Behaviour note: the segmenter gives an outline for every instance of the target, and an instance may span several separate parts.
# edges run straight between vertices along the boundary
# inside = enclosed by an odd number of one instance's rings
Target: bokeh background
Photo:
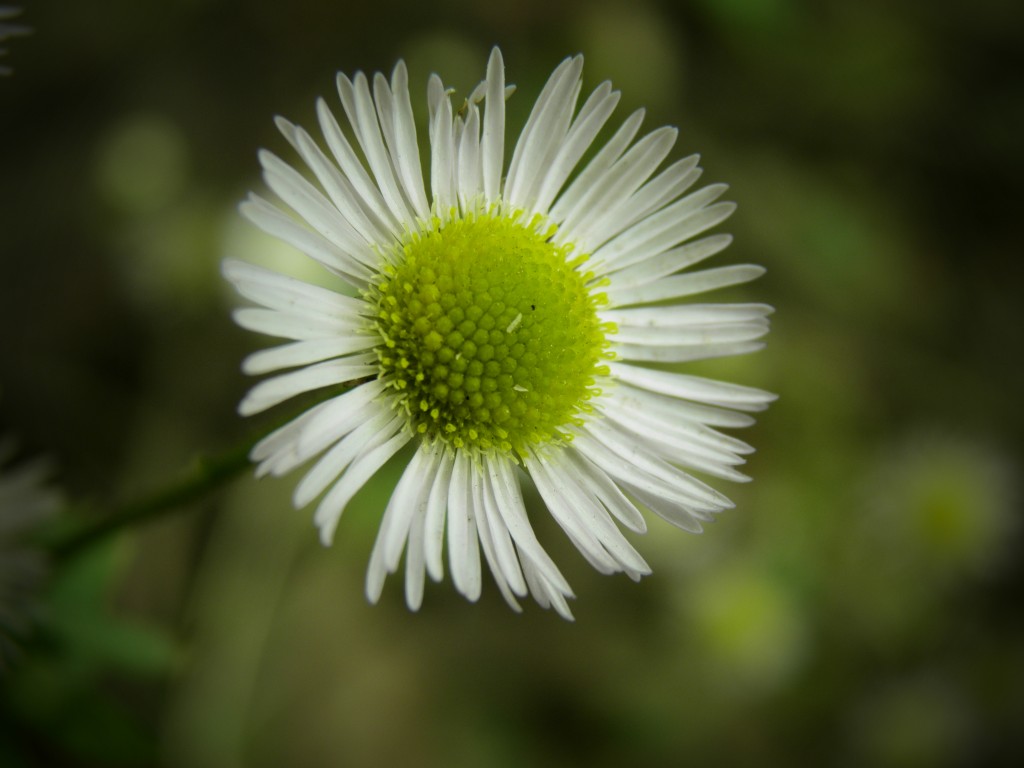
[[[289,151],[271,124],[276,113],[312,127],[317,94],[334,101],[333,74],[409,63],[417,108],[430,70],[464,93],[481,78],[490,45],[501,44],[517,94],[509,104],[510,121],[520,124],[549,71],[567,54],[584,52],[587,89],[610,77],[623,94],[618,117],[646,105],[649,126],[681,126],[675,158],[700,151],[707,181],[727,181],[740,208],[724,228],[737,238],[717,263],[762,263],[768,276],[725,297],[769,302],[778,307],[767,351],[692,370],[772,390],[781,398],[743,437],[756,445],[751,484],[727,489],[738,505],[698,538],[658,524],[635,542],[656,572],[639,584],[595,574],[552,524],[537,527],[578,594],[573,625],[531,605],[513,615],[489,582],[475,607],[446,583],[429,586],[423,611],[410,615],[394,578],[377,608],[366,605],[361,586],[379,515],[398,466],[390,466],[349,507],[332,550],[319,547],[309,512],[290,508],[291,478],[254,482],[246,473],[196,505],[116,537],[58,566],[38,606],[39,626],[18,663],[0,678],[0,764],[13,766],[626,765],[1009,765],[1024,760],[1024,627],[1020,516],[1024,325],[1021,308],[1024,12],[1020,3],[757,0],[288,2],[106,0],[102,3],[31,3],[21,18],[35,33],[6,43],[13,75],[0,80],[0,431],[18,433],[24,454],[51,456],[71,519],[85,521],[187,474],[196,456],[228,450],[280,416],[244,423],[233,412],[247,386],[238,361],[263,342],[230,323],[231,296],[217,272],[226,254],[308,275],[299,258],[242,222],[234,207],[249,189],[261,189],[255,150]]]

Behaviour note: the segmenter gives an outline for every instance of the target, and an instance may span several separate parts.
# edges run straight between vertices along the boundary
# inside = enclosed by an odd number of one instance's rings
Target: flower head
[[[37,461],[4,467],[14,452],[14,443],[9,439],[1,439],[0,444],[0,545],[0,670],[6,667],[18,653],[18,643],[31,629],[36,596],[47,573],[47,564],[43,553],[26,541],[27,536],[55,513],[58,505],[58,494],[45,484],[49,471],[45,462]]]
[[[10,38],[26,35],[31,31],[26,26],[7,22],[9,20],[18,16],[21,12],[21,8],[10,6],[0,6],[0,43]],[[10,75],[12,71],[10,67],[0,66],[0,76]],[[5,49],[0,47],[0,56],[7,54]]]
[[[755,351],[768,328],[767,305],[679,303],[682,298],[751,280],[764,271],[753,264],[681,272],[727,247],[728,235],[692,239],[729,217],[735,205],[718,201],[726,186],[712,185],[686,194],[701,175],[694,156],[658,170],[674,145],[676,129],[660,128],[635,141],[644,112],[631,114],[585,164],[581,161],[613,113],[620,95],[604,82],[578,107],[583,57],[563,60],[545,85],[506,163],[504,64],[495,48],[483,81],[458,108],[436,74],[428,81],[429,174],[424,182],[404,63],[397,64],[391,78],[338,75],[337,88],[350,131],[344,131],[323,99],[316,106],[326,151],[304,130],[280,118],[277,125],[316,179],[316,185],[269,151],[260,153],[266,183],[299,219],[252,195],[241,210],[257,227],[306,253],[355,289],[344,295],[240,262],[226,261],[223,272],[241,294],[262,306],[235,312],[240,325],[290,342],[248,356],[243,368],[253,375],[291,369],[253,387],[239,409],[254,414],[298,394],[336,385],[349,387],[265,438],[251,453],[260,474],[281,475],[318,456],[294,493],[297,507],[322,496],[314,516],[325,544],[331,541],[343,509],[363,484],[409,442],[416,447],[383,515],[368,571],[367,596],[374,602],[405,551],[406,600],[411,609],[421,605],[425,575],[442,579],[444,540],[455,587],[472,601],[481,593],[481,550],[500,591],[513,608],[526,593],[568,618],[572,590],[533,532],[519,487],[524,471],[534,482],[550,513],[589,562],[602,573],[624,572],[636,580],[651,570],[620,530],[645,531],[642,507],[691,532],[732,503],[686,470],[734,480],[747,479],[734,468],[752,448],[716,428],[746,426],[774,397],[762,391],[649,366]]]

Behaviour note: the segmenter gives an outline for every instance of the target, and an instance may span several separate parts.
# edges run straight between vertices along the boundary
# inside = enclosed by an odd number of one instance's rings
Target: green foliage
[[[409,615],[395,586],[374,609],[362,601],[362,574],[399,459],[352,501],[332,549],[320,549],[307,514],[290,510],[291,481],[240,482],[220,497],[208,491],[238,474],[239,455],[147,509],[183,509],[180,519],[152,524],[61,560],[24,659],[0,683],[0,765],[67,765],[894,765],[1020,764],[1024,759],[1024,636],[1019,513],[1024,377],[1019,270],[1019,185],[1024,173],[1019,4],[759,1],[444,3],[200,2],[146,5],[119,3],[34,5],[18,19],[36,30],[9,50],[14,75],[0,79],[0,241],[1,420],[58,462],[68,496],[134,515],[122,495],[165,482],[202,449],[234,443],[245,431],[233,411],[247,384],[235,364],[254,342],[232,327],[216,264],[252,244],[237,235],[236,201],[258,181],[255,149],[286,150],[267,117],[280,112],[310,125],[314,94],[330,94],[334,70],[385,69],[407,55],[415,94],[432,68],[465,91],[481,74],[489,45],[499,42],[521,94],[535,95],[554,62],[580,49],[587,59],[588,88],[607,76],[624,91],[622,111],[649,104],[648,129],[666,121],[682,128],[675,157],[700,150],[708,181],[728,181],[739,208],[728,224],[736,240],[719,263],[761,262],[769,274],[732,295],[777,306],[766,352],[687,369],[774,390],[781,398],[742,438],[757,446],[733,509],[697,538],[658,524],[633,541],[655,569],[641,584],[596,575],[536,508],[530,518],[580,597],[573,626],[535,609],[513,616],[488,583],[479,605],[469,606],[447,585],[430,585],[422,613]],[[258,261],[296,263],[296,255],[267,248]],[[522,124],[525,95],[508,101],[509,119]]]

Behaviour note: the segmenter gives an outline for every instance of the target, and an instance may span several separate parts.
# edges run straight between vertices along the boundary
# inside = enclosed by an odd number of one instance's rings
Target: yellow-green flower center
[[[444,220],[438,218],[404,240],[366,297],[378,307],[377,327],[383,342],[376,349],[382,378],[397,395],[416,432],[449,442],[453,447],[522,454],[527,446],[567,439],[566,427],[578,420],[597,391],[595,380],[607,372],[609,325],[598,320],[597,309],[607,301],[604,294],[587,287],[594,275],[580,271],[587,256],[571,254],[572,246],[551,243],[554,227],[546,226],[540,216],[528,221],[517,215],[494,211]]]

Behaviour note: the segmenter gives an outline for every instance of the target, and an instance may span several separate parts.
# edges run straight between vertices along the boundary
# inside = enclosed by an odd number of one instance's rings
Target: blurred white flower
[[[369,478],[408,443],[417,447],[385,511],[368,569],[367,595],[374,602],[406,550],[406,601],[413,610],[421,604],[425,573],[440,581],[445,531],[452,580],[471,601],[481,593],[480,547],[501,593],[514,609],[527,593],[569,619],[570,586],[536,538],[521,495],[521,474],[530,475],[551,514],[588,561],[602,573],[624,572],[636,580],[651,570],[618,527],[644,533],[643,508],[693,532],[732,502],[683,468],[734,481],[748,480],[735,469],[753,448],[717,429],[744,426],[775,397],[763,391],[653,367],[750,352],[761,348],[771,308],[763,304],[681,303],[681,299],[755,279],[763,269],[745,265],[681,272],[726,248],[727,234],[689,241],[728,218],[735,205],[716,201],[727,188],[719,183],[686,194],[702,174],[694,155],[656,172],[674,145],[678,130],[663,126],[635,141],[644,111],[634,112],[582,163],[620,98],[607,81],[578,108],[583,61],[579,56],[561,62],[543,89],[505,167],[507,88],[501,52],[493,50],[484,80],[460,107],[436,75],[428,81],[429,183],[424,182],[404,62],[391,76],[337,76],[338,91],[351,133],[344,131],[323,99],[316,106],[326,152],[302,129],[279,117],[278,126],[320,186],[268,151],[259,153],[267,184],[298,218],[253,195],[241,210],[258,227],[309,255],[358,291],[354,298],[236,261],[225,262],[224,273],[242,295],[263,306],[235,312],[240,326],[291,341],[248,357],[243,368],[252,375],[295,368],[255,386],[240,406],[242,414],[255,414],[301,393],[343,384],[348,387],[263,440],[251,453],[260,474],[281,475],[320,455],[294,493],[297,507],[322,496],[314,518],[328,544],[346,505]]]
[[[37,460],[6,466],[14,454],[14,442],[9,439],[0,440],[0,669],[5,668],[18,651],[18,644],[31,630],[36,607],[36,598],[48,571],[46,555],[29,540],[29,536],[58,510],[59,498],[58,493],[48,486],[49,467],[45,461]]]
[[[22,25],[13,23],[9,23],[9,20],[15,18],[21,14],[22,8],[11,6],[0,6],[0,43],[14,37],[27,35],[30,31],[29,27]],[[9,75],[13,72],[11,67],[0,66],[0,76]],[[0,56],[6,55],[6,49],[0,47]]]

